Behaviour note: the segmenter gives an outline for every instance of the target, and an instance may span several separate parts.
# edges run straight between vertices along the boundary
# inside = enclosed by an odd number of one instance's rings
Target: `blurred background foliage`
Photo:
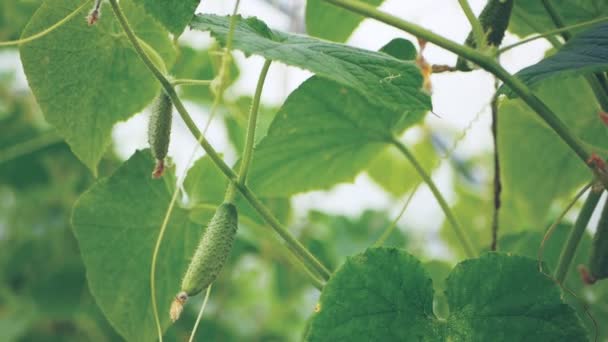
[[[71,210],[74,202],[94,181],[90,173],[44,121],[31,93],[18,82],[19,66],[0,73],[0,341],[118,341],[122,340],[103,316],[88,289],[85,270],[70,225]],[[277,241],[256,239],[258,228],[244,223],[229,262],[213,289],[212,295],[199,330],[199,341],[298,341],[318,297],[318,292],[299,271],[298,262],[276,245]],[[488,153],[470,156],[452,155],[442,158],[461,133],[445,128],[440,132],[420,126],[412,149],[427,169],[446,173],[453,187],[453,209],[480,251],[489,249],[492,206],[492,156]],[[360,252],[374,243],[395,218],[395,211],[369,209],[355,216],[342,216],[311,210],[294,219],[294,215],[284,215],[290,228],[307,247],[332,269],[339,267],[349,256]],[[443,291],[443,280],[453,266],[464,254],[450,228],[444,223],[437,236],[429,238],[400,223],[384,244],[402,248],[425,261],[425,266],[433,278],[436,293],[434,307],[438,317],[447,317],[448,311]],[[504,204],[501,222],[500,250],[535,257],[544,232],[565,204],[560,200],[552,206],[547,220],[534,226],[529,225],[540,220],[509,207],[511,202]],[[379,156],[367,172],[370,179],[390,195],[398,205],[421,183],[411,166],[389,149]],[[567,285],[579,298],[567,297],[591,331],[594,325],[586,316],[586,304],[599,324],[602,339],[608,336],[608,301],[608,284],[584,288],[574,271],[567,280]],[[183,44],[172,74],[177,78],[213,79],[219,63],[217,46],[202,49]],[[42,1],[36,0],[0,1],[0,41],[17,39],[29,18]],[[244,96],[226,100],[220,117],[234,151],[242,150],[247,113],[252,98]],[[202,299],[198,297],[187,309],[182,319],[168,333],[167,340],[184,341],[189,335]],[[548,270],[554,267],[570,224],[565,223],[558,228],[544,250]],[[212,94],[205,87],[186,87],[180,90],[183,98],[202,107],[211,106]],[[108,152],[100,166],[100,178],[110,175],[123,161],[113,152]],[[261,110],[258,137],[262,137],[278,109],[272,105],[264,105]],[[575,263],[586,263],[591,235],[585,237]],[[13,61],[19,58],[15,48],[2,48],[0,52],[0,61]],[[232,82],[242,73],[235,63],[231,68]],[[442,249],[441,253],[435,252],[438,244]]]

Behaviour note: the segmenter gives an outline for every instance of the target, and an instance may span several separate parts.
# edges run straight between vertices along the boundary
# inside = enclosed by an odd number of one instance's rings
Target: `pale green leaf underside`
[[[185,28],[191,20],[197,7],[201,0],[135,0],[139,3],[142,3],[147,12],[166,27],[170,32],[178,36],[183,32]]]
[[[152,313],[149,275],[152,255],[160,227],[171,198],[172,180],[168,171],[163,180],[154,180],[149,175],[154,163],[149,150],[137,152],[110,177],[99,181],[78,200],[73,211],[72,223],[86,269],[89,287],[99,306],[115,329],[128,341],[152,341],[156,339],[156,328]],[[156,295],[161,320],[165,329],[169,326],[169,305],[180,287],[181,277],[187,266],[202,232],[201,226],[189,223],[187,211],[176,207],[168,225],[158,258],[156,284]]]
[[[287,196],[300,192],[328,188],[340,182],[352,181],[357,174],[367,168],[372,159],[386,147],[392,136],[420,120],[424,113],[415,106],[403,107],[401,112],[392,111],[372,104],[351,89],[341,86],[334,82],[313,76],[290,95],[270,126],[268,133],[256,147],[251,172],[249,178],[249,183],[257,193],[269,196]]]
[[[52,124],[65,139],[75,154],[95,173],[98,163],[111,141],[111,129],[115,123],[125,120],[142,109],[153,99],[159,88],[157,83],[131,47],[114,18],[108,5],[102,7],[104,15],[96,25],[89,27],[83,18],[87,15],[88,7],[73,19],[51,33],[33,42],[21,46],[21,58],[29,84],[48,122]],[[141,9],[128,0],[122,0],[121,4],[136,33],[158,52],[167,65],[171,65],[176,55],[167,32]],[[38,32],[62,19],[83,3],[77,0],[48,0],[37,11],[23,33],[24,38]]]
[[[306,341],[398,341],[533,341],[537,340],[574,341],[588,341],[573,310],[561,301],[559,289],[550,279],[538,272],[535,260],[522,257],[499,254],[486,254],[479,258],[465,261],[455,267],[446,281],[446,293],[450,312],[446,321],[439,321],[432,312],[433,290],[432,281],[420,262],[410,255],[397,249],[378,248],[368,250],[364,253],[351,258],[339,268],[324,288],[320,301],[320,312],[314,314]]]
[[[545,9],[542,1],[515,1],[511,19],[509,27],[509,31],[521,37],[524,37],[536,33],[543,33],[555,29],[556,27]],[[608,15],[608,2],[601,0],[551,0],[551,4],[553,5],[564,21],[564,24],[568,26],[606,16]]]
[[[307,0],[305,16],[307,32],[309,35],[337,42],[343,42],[347,40],[355,29],[359,26],[364,17],[328,3],[322,0]],[[361,1],[373,6],[379,6],[385,0],[364,0]]]
[[[504,201],[514,209],[533,217],[544,219],[549,207],[553,201],[573,194],[577,188],[590,180],[592,175],[565,143],[519,99],[502,101],[499,110],[498,134]],[[537,93],[540,97],[565,123],[573,132],[587,143],[594,146],[594,151],[599,152],[607,148],[608,128],[603,124],[598,116],[599,109],[591,91],[583,78],[550,80],[541,84]],[[530,137],[534,137],[534,142],[526,143]],[[502,215],[515,214],[503,212]]]
[[[418,67],[412,62],[399,60],[386,54],[352,47],[303,36],[285,33],[270,29],[262,22],[256,18],[244,18],[238,17],[233,42],[233,47],[248,54],[260,55],[267,59],[274,60],[309,70],[318,75],[353,89],[377,105],[399,110],[404,107],[428,111],[431,107],[430,97],[422,89],[422,77]],[[228,32],[230,17],[211,15],[196,15],[191,25],[193,29],[208,31],[223,44]]]

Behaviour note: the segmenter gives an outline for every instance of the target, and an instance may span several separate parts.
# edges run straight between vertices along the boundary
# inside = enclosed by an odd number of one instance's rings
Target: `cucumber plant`
[[[67,339],[148,341],[195,339],[195,331],[211,340],[400,341],[583,341],[608,339],[606,273],[606,204],[592,242],[586,230],[608,182],[604,113],[608,111],[608,23],[608,7],[590,2],[488,0],[478,16],[466,0],[457,1],[472,30],[459,42],[446,38],[451,23],[438,33],[410,21],[416,18],[388,12],[379,0],[307,0],[305,21],[309,34],[285,32],[259,18],[240,14],[260,10],[251,3],[235,0],[232,15],[211,14],[200,0],[183,0],[180,5],[158,0],[43,0],[35,10],[19,2],[0,3],[0,49],[16,49],[37,108],[29,105],[6,79],[0,76],[0,199],[0,263],[5,266],[0,275],[0,325],[10,327],[1,340],[45,340],[50,333]],[[470,158],[459,156],[457,147],[470,127],[447,148],[451,133],[430,123],[450,116],[434,115],[430,79],[441,83],[440,71],[457,78],[474,67],[497,79],[491,110],[493,147]],[[396,219],[384,212],[365,211],[351,217],[331,215],[329,210],[304,212],[293,196],[350,182],[366,172],[381,192],[401,209]],[[61,198],[62,217],[72,228],[48,242],[52,251],[64,251],[74,236],[81,254],[68,263],[51,252],[53,270],[41,270],[40,256],[27,252],[49,224],[31,224],[19,208],[35,209],[36,197]],[[432,248],[409,229],[408,204],[421,200],[415,191],[427,186],[446,222],[422,223],[437,229],[446,260],[430,260]],[[141,112],[149,112],[148,150],[135,152],[119,163],[108,148],[123,141],[112,137],[113,126]],[[306,70],[312,74],[275,108],[263,102],[264,85],[274,62]],[[344,43],[365,17],[416,37],[415,43],[397,34],[376,52]],[[511,50],[539,38],[553,45],[552,55],[513,74],[498,58],[505,53],[525,63],[527,59]],[[232,86],[239,74],[240,55],[264,59],[254,93],[238,98]],[[189,134],[206,155],[187,164],[178,176],[169,152],[183,148],[182,134]],[[574,222],[554,213],[578,191],[578,195],[590,191]],[[453,174],[451,203],[431,173],[446,159]],[[455,54],[453,65],[436,65],[424,46],[430,44]],[[207,132],[218,124],[225,125],[229,146],[209,141]],[[211,37],[213,48],[205,49],[180,36],[188,28],[190,37]],[[193,107],[210,113],[205,124],[189,113]],[[12,21],[6,13],[25,13],[28,23]],[[192,304],[205,289],[206,295],[198,315]],[[505,47],[502,39],[510,32],[520,39]],[[41,222],[55,222],[50,203]],[[583,281],[570,269],[583,263]],[[57,283],[74,278],[62,295]],[[285,14],[301,21],[288,7],[276,5]],[[147,129],[130,123],[130,135]],[[45,170],[45,176],[30,176],[30,170]],[[35,120],[38,107],[47,124]],[[540,249],[541,261],[530,258]],[[547,241],[540,239],[548,224]],[[24,225],[32,231],[17,234]]]

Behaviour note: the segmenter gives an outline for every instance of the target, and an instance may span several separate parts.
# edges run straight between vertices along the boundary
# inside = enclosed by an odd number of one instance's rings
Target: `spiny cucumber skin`
[[[218,276],[230,254],[237,230],[238,226],[238,216],[236,207],[231,203],[223,203],[217,209],[200,241],[189,266],[182,281],[181,290],[190,297],[195,295],[208,287]]]
[[[163,90],[160,95],[156,98],[152,107],[152,111],[148,127],[148,140],[152,154],[155,159],[160,161],[164,160],[167,155],[169,146],[171,130],[172,116],[172,104],[171,99]]]
[[[513,6],[514,0],[489,0],[479,16],[479,20],[484,32],[487,36],[487,41],[488,45],[498,47],[502,42],[506,30],[508,26]],[[472,70],[468,64],[467,61],[459,57],[457,62],[456,69],[463,71],[470,71]],[[475,41],[474,33],[471,31],[465,41],[465,45],[472,47],[476,47],[477,45]]]
[[[601,217],[598,223],[596,232],[594,236],[590,255],[589,268],[592,277],[596,280],[604,279],[608,278],[608,200],[604,205]]]

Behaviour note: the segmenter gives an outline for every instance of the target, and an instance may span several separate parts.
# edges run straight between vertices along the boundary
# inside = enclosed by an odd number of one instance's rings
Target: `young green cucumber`
[[[170,141],[172,114],[172,103],[170,98],[163,90],[161,93],[155,100],[153,105],[148,128],[148,140],[151,150],[153,156],[156,160],[156,165],[152,174],[153,178],[158,178],[163,175],[165,166],[165,159],[167,155]]]
[[[599,280],[608,278],[608,200],[604,205],[598,225],[593,239],[589,262],[589,271],[582,267],[580,269],[584,282],[588,284],[592,284]]]
[[[514,0],[489,0],[479,16],[480,23],[486,35],[488,45],[496,47],[500,46],[504,37],[505,32],[508,26],[513,6]],[[456,66],[457,69],[461,71],[471,71],[472,68],[467,61],[459,57]],[[473,32],[470,32],[465,41],[465,45],[472,47],[477,47],[477,46]]]
[[[230,203],[223,203],[217,209],[200,241],[182,281],[180,293],[176,297],[172,305],[170,314],[173,321],[178,319],[184,305],[188,298],[197,294],[209,286],[218,276],[230,254],[238,225],[238,217],[237,210],[234,204]]]

